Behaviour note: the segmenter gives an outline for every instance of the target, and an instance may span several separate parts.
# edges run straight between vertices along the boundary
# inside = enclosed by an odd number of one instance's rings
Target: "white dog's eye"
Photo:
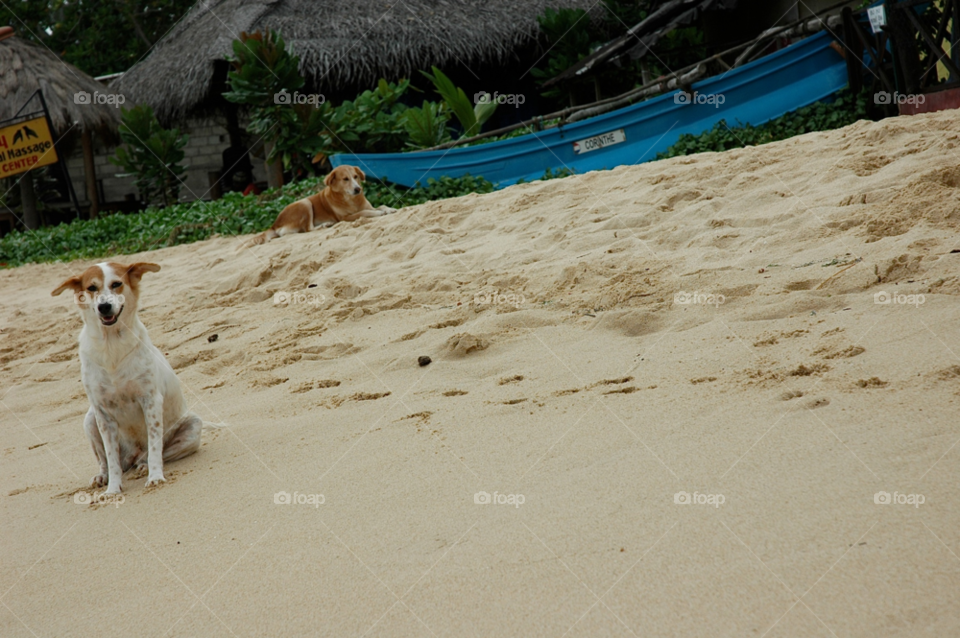
[[[88,286],[87,290],[91,292],[95,292],[97,291],[97,287],[93,285],[89,286]]]
[[[122,284],[122,283],[118,281],[111,284],[111,289],[115,289],[119,288]]]

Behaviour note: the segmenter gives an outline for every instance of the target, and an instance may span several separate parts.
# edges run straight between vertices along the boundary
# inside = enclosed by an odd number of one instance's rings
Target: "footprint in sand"
[[[360,392],[350,396],[350,400],[356,401],[360,401],[375,400],[386,397],[391,395],[391,392],[387,391],[382,393],[370,393]]]
[[[703,377],[692,379],[690,380],[691,384],[697,385],[704,383],[709,383],[717,380],[717,377],[711,376]]]
[[[827,348],[819,349],[813,353],[818,354],[823,353],[823,358],[829,360],[841,358],[851,358],[859,355],[865,352],[865,348],[860,346],[853,346],[853,345],[844,349],[831,352],[827,352]]]
[[[311,390],[338,387],[341,383],[340,381],[327,379],[329,380],[322,380],[306,382],[299,384],[291,389],[291,393],[303,393]]]
[[[634,386],[627,386],[609,391],[603,393],[604,395],[625,394],[631,394],[640,390]]]
[[[599,381],[588,387],[592,388],[605,385],[618,385],[627,383],[634,380],[634,377],[630,376],[618,378],[611,379],[607,379]]]

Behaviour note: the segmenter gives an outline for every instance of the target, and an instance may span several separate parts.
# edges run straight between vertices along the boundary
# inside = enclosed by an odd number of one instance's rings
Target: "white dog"
[[[187,411],[180,384],[173,370],[160,351],[151,343],[146,329],[137,316],[140,279],[145,272],[158,272],[161,266],[150,263],[137,263],[127,266],[116,263],[100,263],[67,280],[51,293],[55,296],[69,288],[73,290],[84,324],[79,340],[82,381],[90,403],[84,422],[84,427],[100,466],[100,472],[91,480],[94,487],[107,485],[106,494],[121,493],[123,472],[146,463],[149,471],[146,486],[156,485],[164,481],[163,462],[178,460],[196,452],[200,445],[202,422],[198,416]]]

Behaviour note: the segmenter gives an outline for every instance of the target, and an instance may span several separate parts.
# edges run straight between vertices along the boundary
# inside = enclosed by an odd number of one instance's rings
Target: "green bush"
[[[450,140],[450,134],[447,125],[449,117],[443,104],[431,102],[424,100],[422,107],[412,107],[407,109],[404,114],[404,126],[410,138],[408,145],[413,148],[428,148],[442,144]]]
[[[116,214],[44,228],[35,231],[13,232],[0,239],[0,265],[11,267],[29,263],[101,258],[109,255],[133,253],[203,240],[215,235],[228,236],[258,232],[269,227],[283,207],[322,188],[322,178],[310,178],[282,188],[269,191],[260,196],[244,196],[239,193],[228,193],[218,201],[201,201],[179,204],[160,209],[153,208],[138,214]],[[366,183],[365,194],[373,206],[385,205],[400,208],[430,201],[469,194],[491,192],[495,186],[483,178],[466,175],[460,178],[429,179],[426,185],[408,189],[371,180]]]
[[[299,71],[299,58],[288,51],[280,33],[267,29],[265,33],[257,32],[251,34],[243,33],[232,43],[234,56],[230,61],[234,69],[228,73],[228,90],[222,94],[225,100],[249,107],[249,132],[268,141],[268,161],[282,160],[284,167],[297,173],[310,172],[312,158],[321,148],[320,134],[324,126],[322,112],[316,103],[292,104],[292,94],[304,86],[305,80]]]
[[[429,73],[421,71],[422,75],[429,79],[443,99],[445,105],[458,119],[463,129],[462,138],[470,137],[479,134],[483,125],[493,114],[497,108],[497,104],[491,101],[489,94],[484,94],[484,99],[475,105],[466,95],[462,88],[456,87],[450,79],[434,65]]]
[[[661,159],[704,152],[720,152],[736,148],[765,144],[810,132],[832,130],[846,126],[866,117],[865,96],[855,97],[847,91],[842,91],[830,102],[819,102],[786,114],[760,126],[745,125],[732,127],[722,120],[711,129],[697,135],[683,133],[674,145],[656,156]]]
[[[380,78],[376,88],[362,92],[353,100],[347,100],[335,107],[326,102],[320,109],[324,127],[320,132],[320,155],[328,157],[340,153],[392,153],[432,147],[451,140],[448,124],[452,113],[459,120],[466,136],[476,134],[498,106],[490,101],[474,105],[461,88],[455,86],[449,78],[433,66],[432,73],[420,72],[432,81],[443,100],[439,102],[423,101],[422,107],[408,107],[399,100],[411,89],[409,80],[403,79],[394,84]]]
[[[149,204],[159,200],[166,206],[177,201],[186,167],[181,164],[185,156],[183,149],[188,141],[188,137],[180,133],[179,129],[164,129],[157,120],[151,107],[147,105],[138,105],[129,109],[121,108],[121,121],[119,133],[123,146],[117,147],[115,156],[108,158],[109,162],[125,171],[119,177],[135,176],[137,188],[143,200]]]
[[[409,80],[403,79],[394,84],[380,78],[376,89],[364,91],[353,100],[346,100],[334,108],[328,101],[321,106],[322,116],[326,126],[320,133],[320,153],[325,156],[341,153],[382,153],[399,152],[405,150],[409,136],[405,127],[404,113],[408,108],[399,101],[409,88]]]

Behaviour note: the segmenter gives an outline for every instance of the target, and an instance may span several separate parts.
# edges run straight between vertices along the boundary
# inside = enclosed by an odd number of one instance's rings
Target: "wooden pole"
[[[92,132],[84,127],[81,138],[82,142],[85,183],[90,206],[89,213],[90,219],[97,218],[99,211],[99,198],[97,186],[96,171],[94,157]]]
[[[40,223],[39,215],[37,209],[37,201],[31,174],[27,171],[21,178],[19,182],[21,194],[21,204],[23,212],[23,222],[26,229],[31,230],[39,229]]]
[[[265,165],[268,181],[268,187],[273,188],[277,188],[283,186],[283,159],[278,157],[275,161],[271,163],[265,161]],[[265,146],[266,157],[268,157],[276,142],[271,142]]]

